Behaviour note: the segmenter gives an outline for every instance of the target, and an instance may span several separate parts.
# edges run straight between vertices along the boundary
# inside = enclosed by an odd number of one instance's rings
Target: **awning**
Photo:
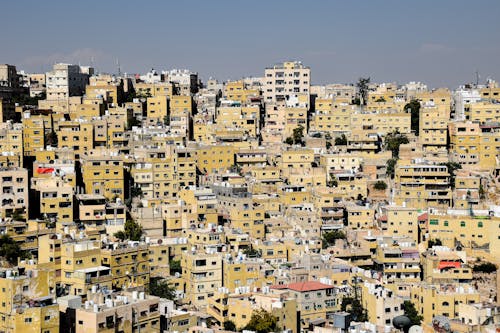
[[[451,268],[460,268],[461,263],[456,261],[441,261],[438,266],[438,269]]]

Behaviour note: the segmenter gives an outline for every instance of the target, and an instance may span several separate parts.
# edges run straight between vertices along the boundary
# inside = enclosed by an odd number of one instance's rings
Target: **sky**
[[[210,77],[224,80],[263,75],[265,67],[287,60],[298,60],[311,68],[312,84],[341,83],[354,83],[361,77],[370,77],[373,82],[396,82],[401,84],[411,81],[421,81],[434,88],[443,86],[454,88],[463,83],[475,82],[477,70],[483,83],[489,77],[500,81],[500,1],[424,0],[405,1],[351,0],[347,1],[319,0],[255,0],[249,1],[231,0],[166,0],[162,1],[94,0],[75,1],[71,0],[31,1],[3,1],[1,8],[0,63],[8,63],[28,72],[46,72],[58,61],[86,65],[93,64],[99,72],[117,73],[117,61],[124,73],[144,73],[153,68],[159,70],[186,68],[198,72],[204,81]]]

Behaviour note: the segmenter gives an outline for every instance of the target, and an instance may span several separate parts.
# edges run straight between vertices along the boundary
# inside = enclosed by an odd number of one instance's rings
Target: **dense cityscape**
[[[262,69],[262,76],[222,82],[210,78],[205,82],[192,70],[151,70],[143,74],[101,73],[88,66],[57,63],[46,73],[28,73],[13,65],[0,65],[0,226],[1,284],[0,332],[177,332],[208,333],[242,331],[265,332],[400,332],[463,332],[496,332],[500,328],[497,275],[500,253],[500,205],[498,193],[500,142],[500,86],[493,80],[465,84],[455,89],[427,87],[423,82],[376,83],[366,76],[351,84],[313,85],[314,71],[299,61],[286,61]]]

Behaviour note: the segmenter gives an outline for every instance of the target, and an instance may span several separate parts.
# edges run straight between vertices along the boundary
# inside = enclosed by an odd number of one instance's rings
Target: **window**
[[[461,221],[460,224],[461,227],[465,227],[466,225],[465,221]]]

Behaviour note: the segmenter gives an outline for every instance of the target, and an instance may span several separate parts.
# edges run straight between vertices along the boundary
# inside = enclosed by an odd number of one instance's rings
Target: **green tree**
[[[406,135],[399,133],[399,131],[394,131],[394,132],[387,134],[385,138],[385,148],[386,150],[390,150],[392,153],[393,158],[398,158],[399,156],[399,149],[401,144],[405,144],[409,143],[409,141]]]
[[[440,246],[442,245],[442,241],[438,238],[434,239],[430,239],[428,242],[428,248],[432,248],[434,246]]]
[[[168,281],[168,280],[158,277],[152,277],[150,278],[149,287],[149,293],[155,296],[168,299],[170,300],[174,300],[176,298],[175,287],[171,285]]]
[[[395,174],[395,168],[397,161],[397,159],[396,158],[392,158],[387,161],[386,172],[387,175],[391,177],[391,179],[393,179]]]
[[[0,256],[4,258],[12,265],[16,265],[19,258],[23,259],[29,257],[29,253],[22,251],[18,243],[13,240],[10,236],[6,235],[2,235],[0,238]]]
[[[331,180],[327,182],[327,186],[330,187],[336,187],[338,186],[338,182],[336,178],[332,177],[332,179]]]
[[[404,315],[406,316],[410,319],[412,327],[414,325],[420,325],[421,321],[423,320],[423,316],[420,315],[416,309],[414,304],[410,301],[404,301],[403,305]]]
[[[284,142],[285,143],[289,145],[293,145],[294,141],[292,137],[287,137]]]
[[[404,109],[408,111],[409,110],[410,110],[411,116],[411,130],[414,131],[414,132],[417,137],[419,133],[419,114],[420,108],[421,106],[419,101],[417,100],[411,100],[410,102],[405,105]]]
[[[278,325],[278,318],[267,311],[263,309],[254,310],[250,319],[249,323],[243,329],[248,330],[254,331],[258,333],[265,333],[274,332],[279,330]]]
[[[124,231],[119,231],[114,234],[115,237],[122,241],[124,240],[139,241],[141,238],[143,234],[143,230],[142,226],[141,226],[133,220],[127,220],[124,227]]]
[[[478,194],[479,192],[479,196],[481,200],[487,199],[486,198],[486,193],[482,184],[480,184]]]
[[[294,144],[298,144],[302,145],[304,144],[303,140],[304,134],[304,127],[300,125],[298,127],[293,130],[293,134],[292,136],[294,143]]]
[[[169,263],[170,275],[175,275],[175,273],[179,273],[180,274],[182,273],[182,269],[180,260],[170,260]]]
[[[131,130],[133,126],[139,126],[141,125],[141,121],[140,121],[135,117],[133,117],[129,119],[127,123],[127,130]]]
[[[236,326],[234,322],[230,320],[225,320],[223,324],[223,326],[224,330],[229,331],[233,331],[233,332],[237,331],[237,330]]]
[[[58,143],[58,138],[56,133],[53,129],[52,131],[46,134],[45,137],[45,141],[46,145],[53,147],[57,147]]]
[[[492,273],[496,271],[497,270],[497,266],[494,264],[490,262],[483,262],[474,266],[473,267],[473,272],[490,273]]]
[[[323,234],[322,239],[323,248],[334,245],[336,240],[339,239],[346,239],[346,235],[343,231],[339,230],[332,230],[334,231],[327,232]]]
[[[25,219],[21,213],[19,211],[15,210],[14,210],[11,215],[10,217],[15,221],[25,221]]]
[[[131,197],[142,197],[143,193],[141,188],[137,186],[132,186],[131,189],[130,193]]]
[[[347,145],[347,138],[344,133],[340,136],[335,138],[335,144],[336,146],[343,145]]]
[[[367,321],[368,317],[366,311],[363,307],[359,299],[351,297],[345,297],[342,299],[341,306],[341,311],[346,311],[350,313],[353,320],[355,321],[362,322]]]
[[[261,254],[259,250],[255,249],[250,247],[243,250],[242,253],[249,257],[257,257],[257,258],[261,257]]]
[[[362,78],[361,76],[356,84],[356,86],[358,89],[358,94],[360,101],[360,105],[361,103],[361,99],[363,105],[366,105],[368,96],[368,86],[370,82],[370,77],[366,78]]]
[[[385,190],[387,189],[387,185],[384,181],[380,180],[378,181],[374,184],[374,188],[377,190]]]
[[[447,166],[449,174],[450,174],[450,186],[453,190],[455,188],[456,170],[458,170],[462,168],[462,167],[459,163],[455,162],[445,162],[447,163],[442,163],[439,165],[443,165]]]

